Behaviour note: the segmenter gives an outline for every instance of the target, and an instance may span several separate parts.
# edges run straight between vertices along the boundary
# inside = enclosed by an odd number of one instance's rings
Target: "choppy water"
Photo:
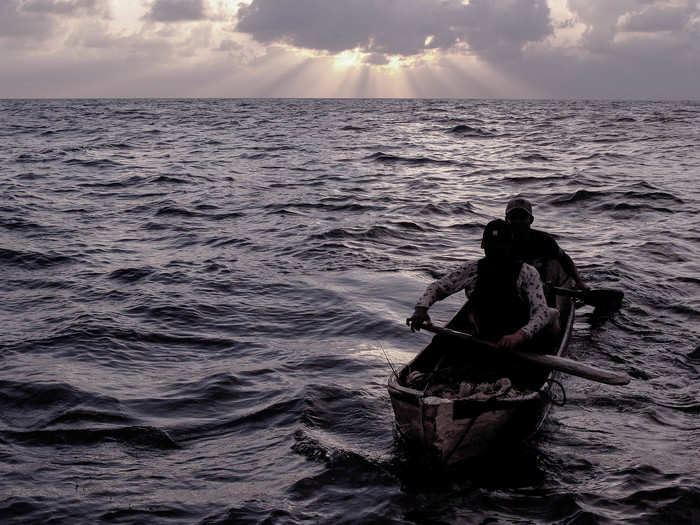
[[[700,103],[407,100],[78,100],[70,101],[0,101],[0,327],[0,521],[68,523],[681,523],[700,522],[700,355],[690,355],[700,342]],[[508,197],[521,193],[536,203],[536,226],[555,233],[591,285],[624,289],[625,308],[605,324],[590,324],[581,310],[569,355],[594,365],[628,372],[635,378],[628,387],[608,387],[567,376],[568,404],[554,409],[538,438],[510,455],[440,479],[416,470],[394,439],[383,348],[395,365],[407,362],[428,340],[427,334],[413,334],[402,324],[428,281],[465,259],[479,256],[481,225],[501,215]],[[445,323],[459,304],[459,297],[435,306],[433,319]]]

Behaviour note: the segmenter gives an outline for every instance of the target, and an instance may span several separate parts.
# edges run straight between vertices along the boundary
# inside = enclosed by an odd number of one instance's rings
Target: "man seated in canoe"
[[[511,349],[524,345],[539,334],[558,331],[558,314],[556,310],[548,308],[539,274],[535,268],[515,258],[513,252],[513,235],[510,227],[504,220],[499,219],[489,222],[484,230],[481,244],[486,256],[478,261],[471,261],[463,264],[440,279],[430,284],[416,305],[413,314],[407,321],[412,330],[419,330],[422,323],[429,322],[428,310],[432,304],[464,289],[469,300],[468,305],[460,311],[453,326],[458,329],[465,330],[482,339],[496,343],[499,347]]]
[[[513,245],[514,257],[536,268],[545,284],[545,290],[549,286],[555,286],[588,290],[588,286],[582,280],[574,262],[560,247],[551,234],[531,228],[534,218],[531,202],[524,198],[518,197],[510,200],[507,205],[505,213],[506,221],[510,226],[514,237]],[[550,305],[560,307],[563,301],[558,305],[553,294],[547,294],[547,298]]]

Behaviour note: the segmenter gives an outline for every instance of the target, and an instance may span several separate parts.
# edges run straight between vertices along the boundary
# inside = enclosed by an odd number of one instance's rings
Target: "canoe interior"
[[[411,372],[418,371],[428,374],[433,374],[431,381],[439,380],[441,371],[448,369],[456,370],[464,379],[478,382],[495,380],[505,376],[511,379],[516,389],[538,391],[551,376],[551,371],[545,368],[499,357],[487,349],[473,348],[477,344],[457,340],[451,337],[438,334],[431,341],[411,362],[399,371],[399,384],[405,384],[406,378]],[[565,302],[560,317],[561,330],[559,339],[549,340],[541,340],[530,347],[527,351],[565,356],[574,318],[574,301]],[[469,305],[465,304],[446,326],[457,331],[469,331],[465,320]]]

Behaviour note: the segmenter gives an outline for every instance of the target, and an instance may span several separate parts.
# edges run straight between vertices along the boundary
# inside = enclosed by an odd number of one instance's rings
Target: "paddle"
[[[493,343],[475,337],[470,334],[430,324],[423,323],[421,327],[428,331],[462,339],[489,347],[505,356],[511,356],[523,361],[550,368],[572,375],[598,382],[613,385],[624,385],[630,383],[630,377],[625,374],[602,369],[566,358],[550,355],[534,354],[526,352],[506,350],[500,348]]]
[[[592,290],[572,289],[557,287],[552,287],[556,294],[572,297],[580,299],[587,304],[606,311],[618,310],[621,306],[624,295],[622,291],[611,289],[602,289]]]

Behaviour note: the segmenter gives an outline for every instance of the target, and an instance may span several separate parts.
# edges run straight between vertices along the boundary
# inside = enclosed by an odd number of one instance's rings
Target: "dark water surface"
[[[700,350],[691,355],[700,342],[700,103],[410,100],[79,100],[71,101],[0,101],[0,327],[0,523],[396,523],[700,523]],[[507,199],[521,193],[536,203],[536,226],[555,233],[591,285],[625,290],[625,308],[604,324],[589,323],[590,310],[580,311],[569,355],[588,363],[629,373],[635,378],[628,387],[610,387],[567,376],[568,404],[554,409],[541,433],[523,448],[448,476],[418,471],[392,436],[393,416],[385,386],[389,371],[382,348],[395,365],[407,362],[429,340],[426,334],[412,334],[402,323],[428,282],[463,260],[478,256],[482,224],[501,215]],[[460,303],[458,296],[435,306],[433,320],[445,323]]]

